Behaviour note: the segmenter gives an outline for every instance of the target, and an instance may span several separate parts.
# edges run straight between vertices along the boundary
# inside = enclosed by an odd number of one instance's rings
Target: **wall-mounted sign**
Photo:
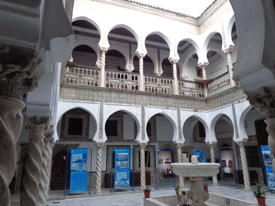
[[[130,186],[130,149],[128,148],[123,148],[119,149],[115,149],[115,181],[114,188],[116,189],[120,189],[129,188]]]
[[[263,162],[265,168],[265,172],[266,176],[267,184],[269,190],[275,190],[275,179],[273,169],[272,163],[273,159],[273,157],[269,149],[269,146],[267,145],[261,145],[261,154]]]

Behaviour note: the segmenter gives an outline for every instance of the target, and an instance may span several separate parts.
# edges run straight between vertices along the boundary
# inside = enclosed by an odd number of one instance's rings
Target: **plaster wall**
[[[100,112],[99,106],[100,108],[99,103],[88,102],[84,102],[78,101],[77,102],[73,101],[68,101],[62,100],[64,101],[59,100],[58,105],[57,118],[58,122],[62,117],[63,114],[72,109],[77,108],[83,109],[89,113],[91,119],[92,117],[93,121],[90,121],[90,128],[92,127],[89,132],[89,139],[97,140],[98,138],[99,118],[99,110]],[[60,139],[59,138],[56,132],[55,135],[56,140]],[[95,132],[95,127],[97,128]],[[92,125],[93,123],[93,127]]]
[[[133,105],[113,104],[104,103],[103,106],[103,128],[105,128],[106,121],[107,121],[110,116],[114,113],[118,111],[122,111],[127,113],[136,121],[137,127],[137,131],[138,131],[137,135],[136,140],[141,140],[141,130],[140,132],[141,124],[141,108],[142,107]],[[106,141],[107,139],[107,137],[104,129],[103,134],[103,139],[101,140]]]
[[[177,113],[176,109],[169,109],[159,108],[145,107],[145,125],[147,125],[147,124],[151,117],[152,117],[157,114],[160,114],[166,117],[170,122],[172,126],[173,130],[173,136],[172,141],[178,141],[178,130],[176,124],[177,126]],[[149,139],[146,131],[145,136],[147,142]]]
[[[125,140],[133,140],[135,139],[134,134],[134,122],[135,120],[129,115],[125,114],[124,116],[123,114],[123,129],[124,127],[123,134],[124,135],[123,138]]]
[[[162,116],[156,116],[156,133],[157,141],[172,141],[173,137],[173,127],[171,123],[166,117]]]

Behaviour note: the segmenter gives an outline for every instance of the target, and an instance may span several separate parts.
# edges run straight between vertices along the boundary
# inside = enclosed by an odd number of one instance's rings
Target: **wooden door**
[[[57,153],[53,159],[52,169],[51,186],[51,190],[64,190],[65,182],[66,171],[66,167],[67,151],[62,151],[58,153]],[[70,158],[70,153],[68,156],[67,175],[67,180],[66,187],[69,188],[70,178],[70,172],[69,168]]]

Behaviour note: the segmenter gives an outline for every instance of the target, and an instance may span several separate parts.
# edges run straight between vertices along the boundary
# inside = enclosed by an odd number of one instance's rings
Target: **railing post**
[[[136,52],[137,57],[138,55],[139,61],[139,72],[140,76],[139,81],[139,89],[140,91],[144,91],[144,78],[143,65],[143,61],[146,54],[142,53]]]
[[[108,48],[104,47],[101,47],[101,53],[100,51],[101,56],[100,63],[101,70],[100,75],[100,87],[105,87],[105,63],[106,53]]]
[[[236,84],[234,80],[233,79],[233,68],[232,59],[231,55],[233,51],[233,48],[231,47],[224,49],[224,53],[227,54],[228,69],[229,73],[230,85],[232,87],[236,86]]]
[[[177,66],[178,60],[176,59],[169,58],[170,63],[173,65],[173,71],[174,85],[173,83],[174,90],[174,94],[177,95],[179,94],[179,88],[177,76]]]

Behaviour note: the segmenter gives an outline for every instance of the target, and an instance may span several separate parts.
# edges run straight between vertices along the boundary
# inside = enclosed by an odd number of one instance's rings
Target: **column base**
[[[102,192],[100,191],[96,191],[95,195],[100,196],[102,196]]]

